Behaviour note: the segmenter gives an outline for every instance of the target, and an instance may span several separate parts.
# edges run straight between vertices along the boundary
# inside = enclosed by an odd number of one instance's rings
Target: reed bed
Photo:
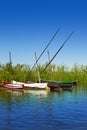
[[[18,81],[26,82],[28,81],[37,82],[38,78],[38,70],[40,74],[40,78],[42,79],[51,80],[62,80],[60,81],[67,80],[78,80],[78,83],[81,84],[87,84],[87,65],[82,65],[74,64],[72,68],[70,68],[66,65],[59,65],[61,66],[53,64],[52,63],[48,68],[47,67],[45,71],[44,68],[45,67],[47,63],[46,63],[42,65],[40,65],[39,63],[38,68],[34,68],[32,71],[31,68],[29,65],[21,64],[23,65],[19,64],[18,64],[14,66],[12,66],[8,63],[4,65],[0,65],[0,84],[2,84],[2,82],[7,81],[17,80]],[[44,72],[42,71],[44,70]]]

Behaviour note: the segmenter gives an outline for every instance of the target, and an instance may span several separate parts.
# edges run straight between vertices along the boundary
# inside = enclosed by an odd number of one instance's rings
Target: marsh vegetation
[[[4,81],[9,81],[13,80],[22,81],[24,82],[29,81],[36,82],[38,79],[37,71],[41,72],[40,73],[40,75],[41,79],[52,80],[78,80],[78,83],[81,84],[87,84],[87,74],[86,69],[87,71],[87,65],[82,65],[74,64],[72,68],[70,68],[66,65],[59,65],[61,66],[53,64],[52,64],[48,66],[49,67],[44,70],[44,69],[47,63],[46,63],[42,65],[40,65],[39,63],[38,68],[34,68],[32,71],[30,65],[23,64],[11,65],[10,63],[6,63],[5,65],[0,64],[0,83],[2,83]]]

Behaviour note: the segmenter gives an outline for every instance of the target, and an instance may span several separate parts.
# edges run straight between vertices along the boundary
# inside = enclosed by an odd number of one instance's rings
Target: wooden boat
[[[72,89],[74,85],[77,85],[77,81],[76,80],[74,81],[57,81],[45,80],[41,80],[41,82],[47,82],[48,83],[48,87],[50,87],[52,89],[56,89],[60,88],[65,89]]]
[[[20,85],[23,84],[24,86],[24,88],[33,89],[46,89],[47,87],[47,83],[28,83],[18,82],[13,80],[12,83],[12,84],[16,84]]]
[[[73,84],[71,83],[60,83],[61,88],[64,90],[72,89],[73,88]]]
[[[76,80],[65,80],[63,81],[55,81],[57,82],[61,82],[63,84],[68,84],[77,85],[78,81]]]
[[[22,84],[15,84],[7,82],[4,82],[3,85],[5,88],[14,89],[23,89],[24,87],[24,85]]]
[[[47,86],[51,89],[49,90],[60,90],[61,88],[60,84],[58,83],[52,82],[48,82]]]

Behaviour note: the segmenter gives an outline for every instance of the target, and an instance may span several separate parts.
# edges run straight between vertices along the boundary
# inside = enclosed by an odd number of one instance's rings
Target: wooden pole
[[[35,66],[41,57],[44,53],[48,47],[52,42],[53,40],[60,30],[60,28],[58,28],[58,29],[51,39],[46,46],[40,55],[37,59],[35,63],[32,67],[31,70],[33,70]]]
[[[71,33],[64,42],[61,46],[57,51],[53,57],[50,61],[45,67],[41,73],[40,74],[44,72],[45,70],[50,64],[53,60],[63,47],[67,41],[68,41],[71,36],[72,36],[73,32],[71,32]]]
[[[38,65],[36,52],[35,53],[35,58],[37,67],[38,73],[38,78],[39,84],[41,82],[39,70],[39,66]]]
[[[9,72],[12,79],[12,63],[11,56],[11,52],[9,50]]]
[[[51,78],[52,81],[52,67],[50,63],[49,68],[49,70]],[[48,55],[48,64],[50,61],[50,56],[49,51],[47,51]]]

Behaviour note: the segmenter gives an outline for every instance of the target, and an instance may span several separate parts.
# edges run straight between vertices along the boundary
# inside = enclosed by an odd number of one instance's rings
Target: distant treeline
[[[32,70],[31,69],[30,65],[23,64],[19,64],[15,65],[15,66],[9,63],[4,64],[6,65],[0,64],[0,83],[4,82],[5,81],[10,81],[15,80],[25,82],[29,81],[36,82],[37,82],[38,78],[38,70],[40,74],[40,78],[46,80],[62,80],[60,81],[67,80],[78,80],[78,83],[81,84],[87,84],[87,65],[82,65],[74,64],[72,68],[70,68],[66,65],[58,65],[52,64],[48,66],[44,71],[44,69],[47,64],[48,63],[46,63],[42,65],[39,64],[37,69],[37,67]]]

